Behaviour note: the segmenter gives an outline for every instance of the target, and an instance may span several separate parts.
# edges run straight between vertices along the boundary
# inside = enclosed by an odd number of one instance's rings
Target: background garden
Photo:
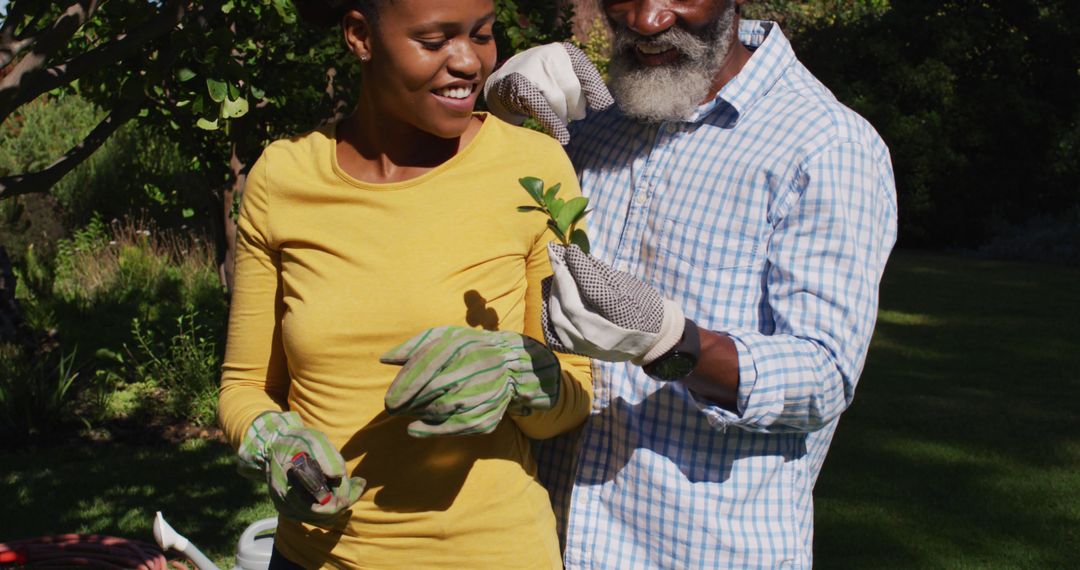
[[[175,527],[228,567],[242,528],[273,512],[262,489],[238,477],[213,421],[228,302],[233,222],[246,171],[266,143],[341,116],[360,85],[336,34],[301,24],[290,0],[0,0],[0,502],[0,541],[61,532],[93,532],[147,540],[154,510],[163,510]],[[900,241],[884,277],[879,325],[855,403],[845,415],[817,489],[817,566],[824,568],[1051,568],[1075,566],[1080,556],[1080,269],[1080,3],[1070,0],[755,0],[746,5],[748,15],[779,20],[803,62],[843,100],[877,126],[893,153],[900,199]],[[502,57],[535,44],[572,37],[603,67],[606,39],[595,1],[498,0],[499,46]]]

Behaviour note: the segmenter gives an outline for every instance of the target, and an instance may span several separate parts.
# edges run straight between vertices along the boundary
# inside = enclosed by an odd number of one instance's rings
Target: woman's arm
[[[237,448],[247,429],[261,412],[287,410],[289,376],[281,339],[281,324],[283,309],[280,281],[280,254],[272,245],[269,218],[271,204],[269,191],[267,150],[253,167],[247,179],[238,224],[236,252],[235,283],[231,297],[226,350],[219,399],[219,421],[230,443]]]

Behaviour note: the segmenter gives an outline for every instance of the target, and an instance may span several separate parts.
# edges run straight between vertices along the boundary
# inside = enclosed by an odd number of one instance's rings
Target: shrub
[[[61,425],[71,420],[70,408],[74,383],[78,375],[74,367],[75,353],[39,352],[11,344],[0,345],[0,437],[8,444],[22,443],[32,437],[55,433]]]
[[[143,211],[164,227],[176,227],[196,221],[196,211],[207,209],[206,185],[183,155],[173,137],[161,137],[152,129],[130,122],[119,129],[98,150],[59,181],[47,195],[28,195],[0,201],[0,241],[17,257],[30,243],[45,251],[68,229],[86,225],[97,214],[105,219],[122,218],[133,212]],[[72,148],[104,117],[104,113],[89,101],[73,93],[56,96],[46,96],[23,106],[0,126],[0,176],[40,170]]]
[[[136,366],[144,375],[144,381],[165,388],[164,402],[170,415],[184,418],[198,425],[212,425],[216,419],[217,393],[222,359],[220,339],[213,337],[213,332],[201,322],[196,312],[192,311],[179,317],[176,322],[178,332],[164,343],[158,341],[153,333],[145,329],[139,319],[132,322],[132,331],[137,347],[133,356]]]
[[[170,230],[161,230],[144,218],[106,223],[97,216],[90,223],[56,245],[56,255],[47,262],[30,247],[20,268],[19,297],[31,327],[40,331],[53,330],[60,345],[86,355],[79,368],[94,371],[90,381],[81,387],[82,415],[95,423],[119,415],[181,416],[200,424],[212,421],[220,359],[223,350],[226,304],[211,246],[206,241]],[[125,398],[124,393],[132,390],[161,396],[155,400]]]
[[[987,243],[976,250],[977,254],[986,257],[1080,265],[1080,207],[1076,207],[1058,215],[1045,215],[1035,216],[1023,224],[1011,225],[1004,222],[999,223],[992,231],[994,237]]]

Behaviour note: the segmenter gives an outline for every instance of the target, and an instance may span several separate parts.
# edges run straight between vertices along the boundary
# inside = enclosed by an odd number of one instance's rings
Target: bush
[[[74,367],[75,353],[38,352],[11,344],[2,344],[0,348],[0,436],[6,444],[19,444],[33,437],[53,434],[73,417],[70,413],[72,389],[78,373]]]
[[[0,244],[6,245],[16,258],[31,244],[45,251],[65,232],[89,223],[95,215],[108,219],[122,218],[133,212],[143,211],[163,227],[177,227],[194,222],[197,212],[208,210],[206,184],[183,157],[176,142],[134,122],[123,126],[93,154],[59,181],[47,195],[28,195],[0,201]],[[77,144],[104,116],[104,112],[79,95],[67,94],[55,97],[46,96],[23,106],[0,127],[0,176],[36,171],[47,166]]]
[[[1002,221],[994,231],[994,237],[976,251],[978,255],[1000,259],[1010,259],[1080,265],[1080,207],[1077,207],[1058,216],[1046,215],[1037,216],[1022,224],[1012,226]]]
[[[216,419],[217,398],[222,358],[221,344],[201,322],[196,312],[192,311],[179,317],[176,322],[178,332],[162,343],[136,319],[132,324],[132,332],[137,345],[132,355],[137,369],[141,371],[145,382],[165,389],[164,404],[169,415],[184,418],[197,425],[212,425]]]
[[[21,266],[18,295],[31,327],[39,331],[54,331],[57,343],[87,356],[78,368],[95,371],[81,392],[82,415],[94,423],[120,416],[178,416],[200,424],[212,422],[218,374],[225,336],[226,302],[209,243],[156,227],[151,221],[128,219],[107,224],[97,216],[86,226],[56,245],[56,254],[47,262],[31,248]],[[126,398],[129,390],[155,398]]]

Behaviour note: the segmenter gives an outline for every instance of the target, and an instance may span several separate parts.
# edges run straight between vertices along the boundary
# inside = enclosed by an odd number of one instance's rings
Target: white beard
[[[642,36],[624,27],[616,28],[612,47],[613,53],[609,68],[611,92],[625,115],[649,122],[680,120],[690,117],[708,96],[715,78],[723,66],[737,34],[734,28],[736,9],[735,3],[731,2],[714,26],[699,35],[674,27],[654,36]],[[635,44],[646,39],[655,44],[667,44],[679,51],[680,59],[673,63],[654,67],[642,66],[635,57]]]

